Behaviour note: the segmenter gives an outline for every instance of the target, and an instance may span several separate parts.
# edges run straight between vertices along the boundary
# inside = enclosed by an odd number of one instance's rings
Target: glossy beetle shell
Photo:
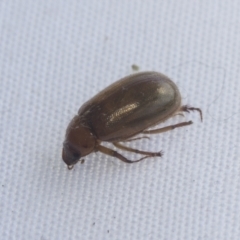
[[[181,106],[181,96],[176,84],[166,76],[160,73],[154,72],[143,72],[128,76],[112,84],[84,104],[82,106],[67,128],[65,140],[63,146],[63,151],[62,156],[65,163],[70,166],[78,162],[80,158],[89,154],[92,152],[97,151],[116,157],[125,162],[131,163],[136,162],[148,157],[161,156],[161,152],[152,153],[129,148],[118,143],[124,141],[140,133],[149,134],[159,133],[180,127],[192,124],[192,122],[183,122],[178,124],[155,130],[150,130],[146,131],[148,128],[158,124],[171,117],[178,112],[188,112],[192,110],[197,110],[202,114],[200,109],[186,106]],[[128,151],[142,154],[146,156],[136,161],[129,160],[117,152],[101,145],[101,141],[112,142],[115,147]]]
[[[163,121],[173,114],[181,106],[181,97],[177,86],[167,77],[160,73],[154,72],[143,72],[126,77],[109,86],[87,102],[79,109],[78,114],[84,122],[87,125],[91,128],[92,132],[99,140],[111,142],[118,141],[122,141],[127,139],[158,123]]]

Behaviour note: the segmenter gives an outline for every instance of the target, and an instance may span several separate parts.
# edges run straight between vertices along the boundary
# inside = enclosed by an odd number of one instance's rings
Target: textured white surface
[[[240,233],[240,99],[239,95],[240,89],[240,0],[159,1],[151,0],[142,1],[130,0],[68,0],[23,0],[19,1],[0,0],[0,157],[1,161],[0,184],[0,239],[33,239],[50,240],[54,239],[135,240],[157,239],[172,240],[179,239],[214,240],[239,239]],[[130,144],[141,149],[152,150],[162,150],[166,153],[162,159],[150,159],[131,166],[99,153],[88,155],[84,164],[78,164],[72,171],[68,171],[61,159],[61,148],[67,124],[83,103],[103,88],[121,77],[132,73],[131,64],[138,64],[141,70],[153,70],[162,72],[170,77],[178,84],[183,96],[183,102],[202,108],[205,121],[201,124],[198,113],[191,113],[185,117],[194,121],[194,125],[157,136],[152,136],[150,141],[137,141]],[[131,159],[137,156],[125,153]],[[173,122],[181,120],[178,116]]]

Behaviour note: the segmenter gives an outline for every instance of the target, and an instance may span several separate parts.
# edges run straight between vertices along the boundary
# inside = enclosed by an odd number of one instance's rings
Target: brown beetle
[[[162,156],[162,152],[148,152],[130,148],[119,143],[120,142],[135,140],[140,138],[130,139],[134,136],[140,133],[145,134],[153,134],[165,132],[176,128],[186,126],[192,124],[192,121],[185,122],[161,128],[150,130],[147,129],[156,125],[181,112],[188,112],[196,109],[200,114],[202,121],[202,113],[200,109],[181,105],[181,95],[176,85],[166,76],[160,73],[154,72],[143,72],[128,76],[114,83],[99,93],[94,97],[88,101],[79,109],[78,114],[71,121],[66,131],[66,136],[63,145],[62,157],[64,161],[70,168],[80,160],[80,158],[97,151],[117,158],[127,163],[135,163],[149,157]],[[142,154],[144,157],[134,161],[128,159],[115,151],[100,144],[105,141],[105,142],[111,142],[115,147],[131,152]]]

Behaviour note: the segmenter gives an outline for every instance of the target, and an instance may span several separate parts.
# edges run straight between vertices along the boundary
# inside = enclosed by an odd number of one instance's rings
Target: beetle
[[[160,73],[159,72],[142,72],[130,75],[115,82],[100,92],[80,107],[78,113],[69,124],[66,131],[65,140],[63,144],[62,156],[63,160],[70,169],[83,157],[93,152],[100,152],[117,158],[126,163],[135,163],[149,157],[162,156],[162,151],[154,152],[143,151],[125,146],[121,142],[132,141],[141,138],[132,138],[138,134],[155,134],[164,132],[192,124],[192,121],[187,121],[161,128],[155,129],[149,129],[177,114],[185,112],[198,111],[202,121],[202,113],[201,109],[181,104],[181,95],[175,83],[166,76]],[[101,142],[111,142],[116,148],[144,155],[142,158],[135,160],[129,160],[120,153],[102,145]]]

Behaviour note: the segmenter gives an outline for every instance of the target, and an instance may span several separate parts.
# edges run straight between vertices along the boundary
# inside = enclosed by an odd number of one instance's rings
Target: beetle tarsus
[[[151,156],[146,156],[141,158],[137,160],[130,160],[122,156],[123,158],[120,159],[119,157],[119,159],[126,163],[136,163],[141,161],[145,159],[150,157]]]
[[[200,115],[201,121],[203,121],[202,112],[200,108],[198,108],[192,107],[188,105],[185,105],[181,107],[181,111],[189,113],[191,111],[198,111]]]

